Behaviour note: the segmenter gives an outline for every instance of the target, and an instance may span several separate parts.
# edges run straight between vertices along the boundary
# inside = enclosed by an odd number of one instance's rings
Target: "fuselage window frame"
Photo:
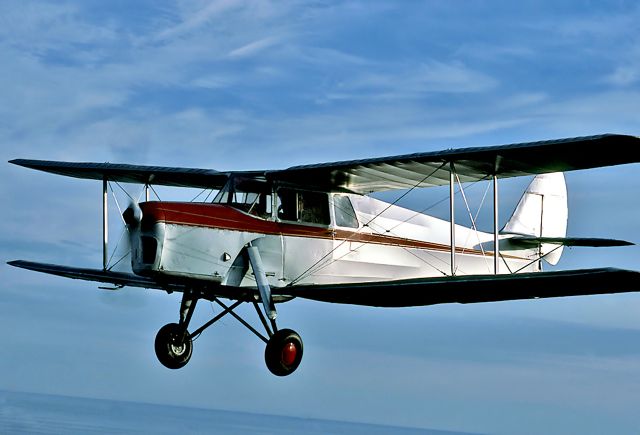
[[[360,224],[352,202],[350,196],[337,194],[333,196],[333,201],[334,221],[336,226],[345,228],[356,229],[360,228]]]
[[[280,186],[276,190],[276,215],[277,221],[313,226],[328,227],[331,225],[331,215],[329,197],[329,193]]]

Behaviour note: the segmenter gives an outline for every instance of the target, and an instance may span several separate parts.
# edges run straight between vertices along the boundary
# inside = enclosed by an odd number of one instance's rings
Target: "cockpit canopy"
[[[225,204],[260,218],[289,222],[294,222],[314,225],[329,226],[332,220],[331,207],[333,201],[335,222],[338,226],[357,228],[358,224],[355,211],[347,195],[334,195],[332,202],[328,193],[293,188],[286,186],[276,186],[262,179],[237,177],[231,177],[223,188],[218,193],[212,203]]]

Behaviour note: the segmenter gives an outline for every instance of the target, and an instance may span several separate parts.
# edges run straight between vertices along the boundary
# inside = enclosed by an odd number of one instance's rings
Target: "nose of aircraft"
[[[123,218],[126,224],[131,228],[135,227],[141,223],[142,217],[142,210],[136,202],[132,202],[129,206],[123,213]]]

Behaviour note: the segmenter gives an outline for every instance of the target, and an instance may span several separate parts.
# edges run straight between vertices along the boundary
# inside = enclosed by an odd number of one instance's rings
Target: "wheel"
[[[301,338],[295,331],[288,329],[284,329],[276,332],[269,340],[265,349],[265,361],[268,369],[276,376],[286,376],[294,372],[300,364],[303,353],[303,344]]]
[[[158,332],[155,339],[155,350],[157,357],[161,364],[170,369],[178,369],[183,367],[187,364],[191,357],[193,348],[191,336],[188,331],[182,332],[182,328],[177,323],[171,323],[162,327]]]

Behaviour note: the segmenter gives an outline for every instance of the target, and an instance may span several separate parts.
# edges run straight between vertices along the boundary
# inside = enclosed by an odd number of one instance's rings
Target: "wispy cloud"
[[[636,66],[627,65],[617,67],[610,75],[606,77],[606,81],[614,85],[619,86],[626,86],[634,84],[640,79],[640,65]]]
[[[168,40],[185,35],[195,31],[208,24],[214,19],[219,17],[227,12],[242,6],[245,2],[242,0],[217,0],[204,3],[199,1],[192,4],[188,2],[183,4],[184,8],[182,10],[177,23],[159,32],[154,38],[161,41]]]
[[[231,58],[244,58],[252,56],[266,49],[279,43],[282,38],[271,36],[246,44],[229,52],[228,56]]]

